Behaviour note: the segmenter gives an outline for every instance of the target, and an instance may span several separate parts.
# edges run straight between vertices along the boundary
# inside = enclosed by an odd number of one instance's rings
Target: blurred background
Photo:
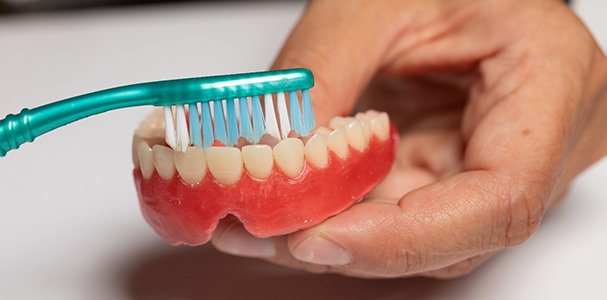
[[[20,13],[41,11],[58,10],[88,9],[97,7],[110,6],[127,6],[151,4],[156,4],[166,2],[170,2],[174,3],[179,2],[197,1],[216,2],[226,2],[221,0],[176,0],[172,1],[162,0],[2,0],[0,3],[0,13]],[[267,1],[289,1],[287,0],[264,0]],[[257,0],[250,0],[260,2]]]
[[[162,0],[2,0],[0,3],[0,13],[18,13],[53,10],[78,9],[83,9],[104,6],[128,6],[146,4],[152,4],[166,2],[208,1],[223,2],[226,0],[176,0],[172,1]],[[264,0],[267,1],[289,1],[287,0]],[[571,0],[563,0],[568,3],[571,3]],[[255,1],[259,2],[259,0],[248,0],[251,1]]]

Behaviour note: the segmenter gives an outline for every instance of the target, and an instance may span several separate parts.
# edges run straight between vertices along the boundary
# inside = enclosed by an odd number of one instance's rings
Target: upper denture
[[[267,135],[260,142],[271,144],[245,145],[241,149],[237,147],[212,147],[206,150],[190,146],[185,152],[175,151],[168,147],[157,144],[152,147],[146,142],[157,143],[162,140],[162,136],[155,136],[164,132],[159,123],[157,112],[145,121],[153,125],[140,137],[136,135],[137,144],[134,149],[135,166],[140,169],[144,178],[149,179],[155,170],[162,179],[169,180],[177,173],[185,184],[195,185],[205,178],[207,171],[219,183],[229,185],[238,182],[246,169],[246,175],[259,180],[263,180],[269,177],[275,168],[288,177],[295,178],[303,171],[305,161],[317,168],[325,168],[329,163],[329,152],[335,153],[336,157],[343,160],[348,159],[350,151],[365,152],[372,137],[385,141],[389,136],[389,120],[386,113],[371,111],[367,113],[359,113],[354,117],[334,117],[330,122],[331,129],[322,126],[315,129],[313,135],[304,139],[305,143],[299,138],[289,138],[279,141]]]

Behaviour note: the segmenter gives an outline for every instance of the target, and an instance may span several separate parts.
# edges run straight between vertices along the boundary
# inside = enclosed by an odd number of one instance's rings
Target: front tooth
[[[273,168],[273,159],[272,148],[267,145],[250,145],[242,147],[242,159],[246,168],[250,175],[256,178],[261,179],[265,179],[270,176]]]
[[[345,127],[349,122],[350,121],[349,118],[337,116],[331,119],[329,123],[329,127],[332,129],[335,129]]]
[[[389,133],[390,128],[389,117],[387,113],[384,112],[380,114],[379,117],[380,122],[382,125],[388,132]]]
[[[145,179],[149,179],[152,175],[154,171],[154,166],[152,150],[145,141],[140,141],[137,146],[137,153],[139,161],[139,166],[141,170],[142,174]]]
[[[327,136],[327,144],[330,149],[341,159],[347,159],[349,150],[348,143],[345,131],[343,128],[336,129]]]
[[[365,121],[360,121],[360,123],[362,127],[366,141],[369,142],[372,134],[370,127],[369,122],[368,120],[363,120]]]
[[[241,152],[238,148],[228,147],[211,147],[206,150],[207,164],[210,172],[219,183],[227,185],[233,184],[239,181],[243,171],[243,165]]]
[[[320,134],[326,136],[327,136],[333,131],[325,127],[321,126],[317,128],[316,127],[315,133]]]
[[[354,120],[347,124],[345,128],[346,128],[346,134],[348,142],[351,146],[360,152],[363,152],[366,148],[368,143],[365,137],[363,129],[361,125],[358,121]]]
[[[356,119],[362,122],[362,121],[369,120],[370,118],[370,116],[366,113],[362,112],[358,112],[355,116],[355,120]]]
[[[142,139],[136,135],[134,135],[132,141],[132,161],[134,165],[135,168],[140,168],[139,160],[138,147]]]
[[[315,134],[309,139],[304,148],[306,159],[314,166],[321,169],[327,167],[328,163],[328,157],[327,144],[325,136],[319,134]]]
[[[381,120],[377,117],[370,120],[369,123],[371,130],[375,136],[376,136],[382,141],[388,140],[389,134],[388,128],[386,128],[381,124]]]
[[[160,177],[165,180],[168,180],[172,178],[175,172],[175,169],[173,157],[173,150],[167,147],[160,145],[154,145],[152,149],[154,165]]]
[[[294,178],[301,174],[303,170],[304,164],[304,146],[303,142],[299,139],[295,138],[287,138],[276,145],[273,150],[274,158],[278,167],[283,173],[289,177]]]
[[[359,121],[363,129],[365,136],[366,140],[369,141],[371,137],[372,133],[369,124],[370,118],[367,114],[360,112],[356,114],[355,119]]]
[[[187,184],[194,185],[198,183],[203,179],[206,174],[207,166],[203,150],[201,148],[193,147],[188,147],[185,152],[174,152],[174,160],[175,166],[180,176]]]

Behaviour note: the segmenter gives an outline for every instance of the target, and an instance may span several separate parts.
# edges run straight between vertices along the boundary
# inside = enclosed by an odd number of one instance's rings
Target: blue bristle
[[[210,148],[213,143],[215,139],[213,132],[213,120],[211,114],[210,106],[209,102],[202,102],[201,104],[202,114],[201,112],[203,135],[203,142],[204,148]]]
[[[304,136],[304,129],[301,110],[300,107],[297,92],[292,90],[289,94],[290,116],[292,128],[299,136]]]
[[[226,99],[226,103],[227,111],[226,115],[227,121],[227,142],[226,146],[233,146],[237,143],[239,136],[238,128],[238,124],[235,107],[235,99]]]
[[[224,117],[222,101],[220,99],[219,101],[215,101],[213,107],[214,114],[215,134],[216,139],[218,140],[225,145],[229,144],[228,143],[226,132],[226,127]]]
[[[198,112],[197,104],[188,104],[189,115],[190,135],[192,144],[197,147],[202,147],[202,134],[200,120]]]
[[[253,142],[258,143],[261,139],[265,131],[265,127],[263,118],[263,114],[262,110],[261,103],[259,96],[252,96],[252,115],[253,121],[254,137]]]
[[[304,128],[302,136],[306,136],[313,130],[315,126],[315,120],[309,90],[305,89],[306,90],[302,90],[302,96],[303,116],[303,120],[304,118],[303,124]]]
[[[240,97],[239,100],[240,125],[240,133],[243,138],[252,143],[254,140],[253,132],[251,122],[248,103],[246,97]]]

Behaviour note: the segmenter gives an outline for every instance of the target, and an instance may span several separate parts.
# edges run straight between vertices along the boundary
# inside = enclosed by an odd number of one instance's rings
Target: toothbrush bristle
[[[202,117],[201,115],[202,120],[203,138],[203,142],[204,148],[211,147],[215,139],[213,129],[213,120],[211,115],[210,102],[201,102]]]
[[[226,126],[224,118],[223,107],[223,101],[217,101],[213,103],[214,119],[215,131],[215,135],[216,139],[225,145],[228,143],[227,139]]]
[[[315,127],[315,119],[312,106],[309,90],[305,89],[306,90],[302,90],[302,104],[303,108],[304,128],[304,135],[308,136]]]
[[[248,102],[246,97],[240,97],[238,103],[239,105],[240,135],[248,141],[253,143],[254,139],[253,132],[251,122],[251,116],[249,112],[249,107]]]
[[[290,116],[292,127],[296,134],[300,136],[304,136],[303,129],[303,118],[302,113],[300,108],[298,96],[296,91],[292,91],[289,95],[290,112]]]
[[[173,107],[169,106],[164,107],[165,130],[165,136],[166,142],[170,147],[175,149],[176,143],[176,136],[174,123],[173,116],[172,108]]]
[[[252,107],[253,123],[254,135],[253,142],[258,143],[261,139],[265,131],[262,108],[261,107],[261,101],[259,96],[252,96]]]
[[[260,142],[265,133],[279,140],[287,139],[292,130],[298,136],[304,137],[309,135],[315,126],[315,122],[309,90],[301,90],[301,105],[298,91],[289,91],[288,101],[284,92],[276,92],[276,110],[274,106],[274,99],[272,94],[263,94],[263,104],[259,94],[249,97],[244,97],[188,104],[184,104],[164,107],[166,142],[173,149],[184,152],[191,144],[196,147],[208,148],[214,145],[216,141],[226,146],[236,146],[240,137],[251,143],[255,144]]]
[[[274,107],[272,94],[266,94],[264,97],[264,101],[266,117],[265,119],[266,123],[266,130],[269,135],[279,140],[281,139],[279,128],[278,126],[276,112]]]
[[[184,152],[190,144],[190,140],[188,131],[188,127],[186,118],[184,105],[176,105],[176,116],[175,120],[176,124],[177,149],[178,150]]]
[[[227,112],[226,110],[227,128],[227,135],[228,133],[227,142],[226,146],[232,146],[236,145],[239,136],[238,129],[237,118],[235,106],[235,99],[227,99],[226,102]]]
[[[197,104],[189,104],[188,107],[189,112],[190,132],[190,136],[192,144],[197,147],[202,147],[202,130],[201,126],[199,113]]]
[[[291,130],[291,127],[287,108],[285,95],[284,92],[279,92],[281,93],[277,93],[277,104],[278,114],[280,125],[281,138],[284,139],[288,138],[288,135]]]

